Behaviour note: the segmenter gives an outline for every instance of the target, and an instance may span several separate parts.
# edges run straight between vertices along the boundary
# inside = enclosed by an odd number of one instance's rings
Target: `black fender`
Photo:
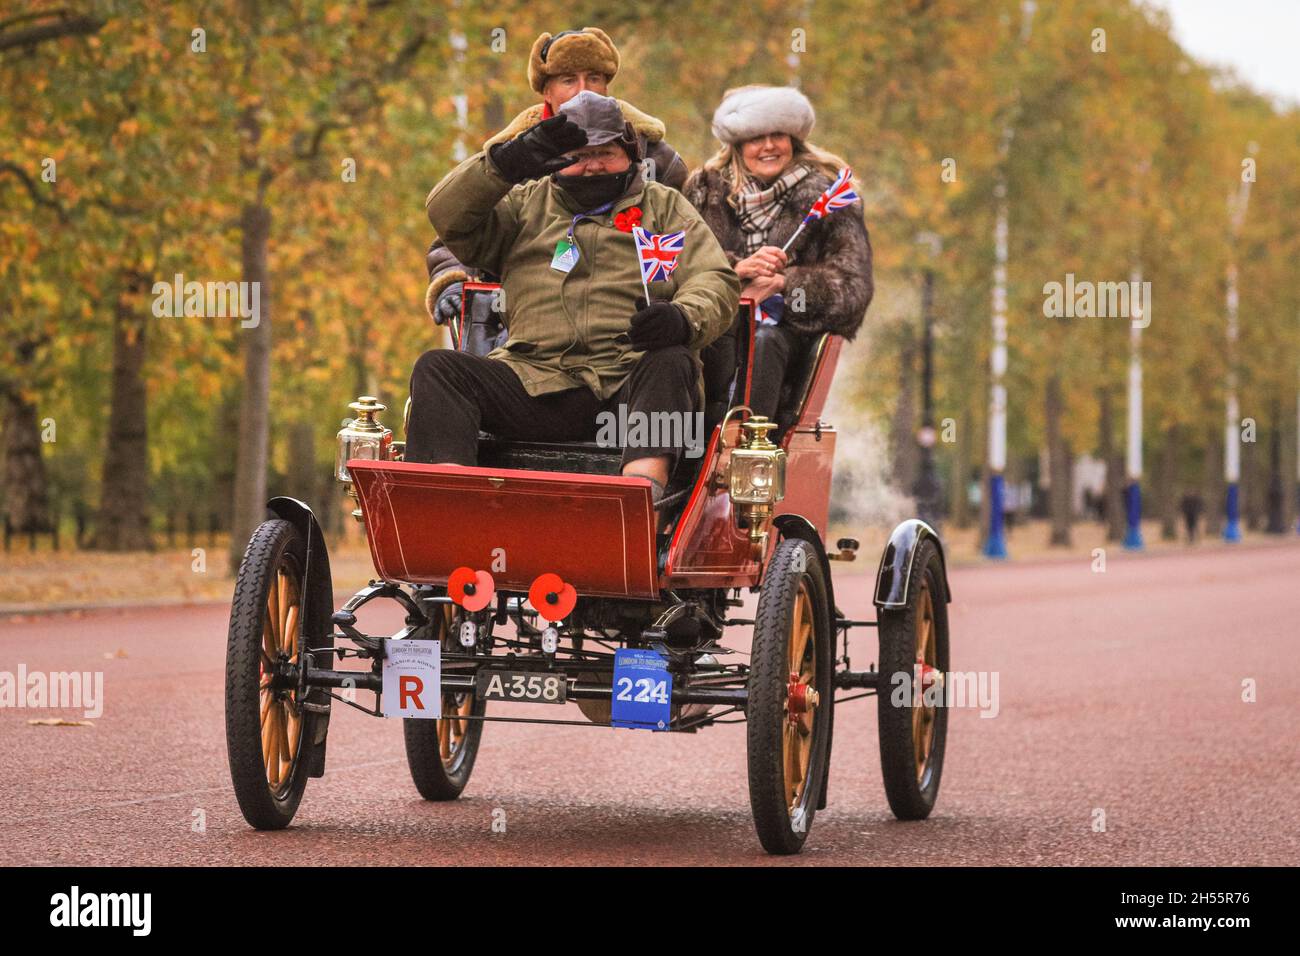
[[[310,507],[300,500],[281,496],[267,501],[268,518],[285,520],[294,525],[306,543],[306,567],[304,571],[304,606],[303,629],[308,649],[333,648],[333,622],[334,602],[330,563],[324,534]],[[307,699],[310,703],[324,705],[326,711],[313,713],[313,728],[310,743],[313,748],[309,775],[315,777],[323,776],[330,703],[329,689],[321,687],[310,690]],[[332,657],[321,655],[312,666],[329,669],[333,664]]]
[[[946,569],[946,558],[942,542],[937,532],[923,520],[913,518],[900,523],[892,533],[882,555],[878,571],[873,602],[878,609],[896,609],[906,607],[908,598],[907,589],[915,553],[921,541],[928,539],[934,542],[939,554],[942,570],[942,590],[944,603],[951,603],[952,597]]]
[[[806,518],[798,514],[788,513],[774,517],[773,522],[783,538],[797,538],[807,541],[813,548],[821,564],[827,591],[827,627],[831,643],[832,661],[835,656],[835,646],[838,633],[836,626],[836,608],[830,562],[822,540],[814,525]],[[825,767],[817,809],[826,809],[833,740],[834,722],[833,689],[832,691],[832,705],[828,728]]]

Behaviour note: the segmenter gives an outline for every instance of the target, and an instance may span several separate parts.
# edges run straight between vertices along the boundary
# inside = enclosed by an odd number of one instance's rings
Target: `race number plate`
[[[381,712],[387,717],[400,717],[436,719],[441,717],[440,641],[402,639],[385,641],[385,655],[382,672]]]
[[[564,675],[521,671],[487,670],[478,672],[476,679],[476,694],[481,699],[531,703],[562,704],[567,701],[567,682]]]
[[[666,659],[655,650],[624,648],[616,651],[612,692],[611,726],[618,727],[666,730],[671,718],[670,709],[672,678]]]

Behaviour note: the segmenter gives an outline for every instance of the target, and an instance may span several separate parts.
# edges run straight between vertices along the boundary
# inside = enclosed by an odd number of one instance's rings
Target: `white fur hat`
[[[712,120],[712,133],[719,141],[732,145],[772,132],[781,132],[801,140],[806,140],[815,122],[815,113],[807,97],[795,88],[758,85],[750,85],[727,91]]]

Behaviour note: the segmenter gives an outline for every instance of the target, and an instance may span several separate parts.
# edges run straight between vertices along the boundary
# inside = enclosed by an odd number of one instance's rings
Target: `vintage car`
[[[485,721],[579,723],[677,733],[721,722],[746,721],[750,803],[759,841],[772,854],[800,851],[817,810],[826,807],[835,705],[872,694],[877,697],[879,745],[887,800],[897,818],[918,820],[930,814],[940,785],[947,723],[941,684],[948,669],[948,584],[942,543],[933,529],[917,519],[897,526],[884,549],[873,589],[877,620],[851,620],[836,606],[830,562],[855,559],[856,539],[825,545],[836,430],[821,418],[840,349],[841,339],[827,334],[803,355],[785,384],[776,422],[752,416],[747,408],[755,308],[743,299],[735,374],[706,424],[707,450],[680,464],[657,506],[646,479],[619,475],[620,448],[593,443],[545,444],[480,435],[479,467],[404,463],[403,447],[377,419],[384,406],[367,396],[350,405],[358,414],[340,433],[336,474],[355,499],[378,577],[336,611],[325,538],[308,505],[290,498],[273,498],[239,568],[228,637],[226,719],[230,770],[239,807],[252,827],[275,830],[291,823],[309,777],[323,775],[331,706],[342,702],[374,715],[403,717],[407,759],[416,788],[426,800],[456,799],[470,779]],[[496,287],[469,283],[452,346],[482,351],[493,337],[484,306]],[[357,629],[357,609],[383,597],[405,609],[405,625],[394,635],[369,635]],[[875,668],[851,668],[849,634],[876,627],[879,646],[857,649]],[[584,715],[557,706],[554,720],[510,714],[513,703],[562,704],[573,701]],[[744,589],[759,593],[753,619],[733,617]],[[727,628],[753,631],[747,652],[725,646]],[[357,692],[374,692],[373,706],[357,703]]]

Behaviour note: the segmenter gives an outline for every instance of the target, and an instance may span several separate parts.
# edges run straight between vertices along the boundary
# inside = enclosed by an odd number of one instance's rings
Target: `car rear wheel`
[[[945,752],[948,713],[945,682],[949,669],[949,643],[947,607],[943,597],[943,567],[937,546],[929,539],[918,542],[907,586],[907,600],[904,608],[883,610],[879,617],[879,650],[878,733],[883,776],[888,802],[897,819],[916,820],[929,816],[937,797]]]
[[[442,719],[435,720],[408,718],[403,720],[405,747],[409,770],[419,793],[425,800],[442,801],[458,798],[468,783],[475,761],[483,728],[483,721],[464,719],[471,716],[483,716],[486,704],[471,690],[459,693],[451,692],[442,694]],[[443,607],[435,639],[448,640],[451,608]]]
[[[828,751],[833,702],[832,636],[829,632],[827,590],[821,563],[811,545],[799,539],[785,539],[777,546],[763,580],[756,614],[748,684],[747,745],[751,810],[760,842],[770,854],[794,854],[803,847],[820,799]]]

